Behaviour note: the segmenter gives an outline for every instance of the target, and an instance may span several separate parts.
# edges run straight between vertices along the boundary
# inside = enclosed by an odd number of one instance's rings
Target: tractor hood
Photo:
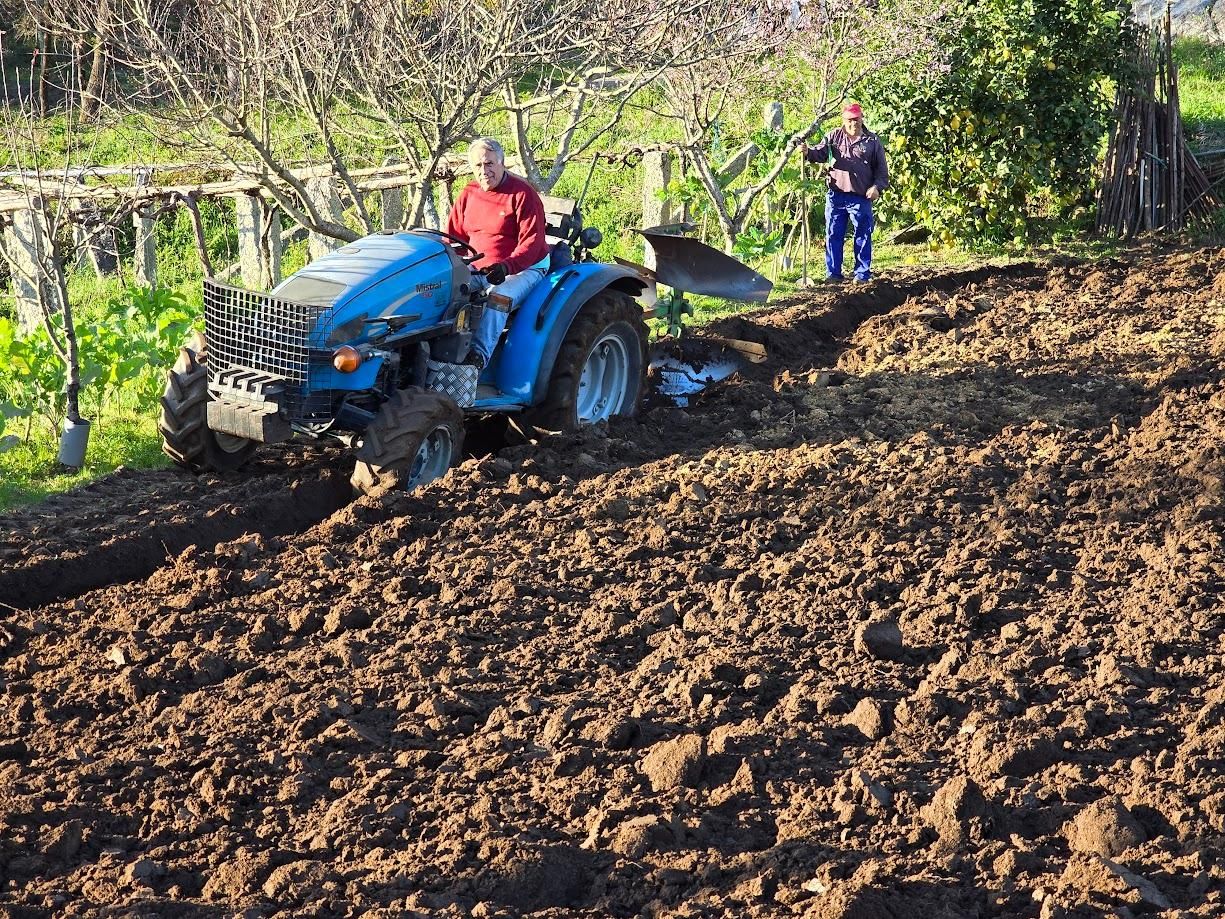
[[[360,341],[377,325],[366,324],[365,319],[395,316],[414,316],[406,327],[429,326],[440,321],[471,273],[439,236],[425,232],[376,232],[317,259],[275,287],[271,294],[292,301],[332,307],[332,329],[344,329],[346,334],[330,337],[329,345]]]

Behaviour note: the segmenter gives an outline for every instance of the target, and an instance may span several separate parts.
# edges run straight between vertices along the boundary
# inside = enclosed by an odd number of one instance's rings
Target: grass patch
[[[1175,41],[1173,52],[1179,71],[1180,108],[1189,142],[1197,152],[1225,148],[1225,45],[1212,43],[1199,38],[1186,37]]]
[[[35,428],[29,439],[0,455],[0,512],[37,502],[48,496],[75,488],[121,468],[150,469],[165,468],[170,462],[161,452],[155,417],[128,409],[108,411],[105,417],[91,427],[85,467],[77,473],[66,473],[57,463],[58,439],[44,428]]]

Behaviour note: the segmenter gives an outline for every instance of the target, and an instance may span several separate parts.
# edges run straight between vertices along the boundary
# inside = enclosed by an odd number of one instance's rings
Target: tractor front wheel
[[[357,464],[350,480],[354,488],[360,495],[395,487],[414,489],[444,475],[460,459],[465,429],[462,411],[452,399],[440,393],[416,387],[407,387],[392,394],[363,433],[356,452]]]
[[[248,460],[258,445],[252,440],[212,431],[207,424],[208,385],[205,355],[185,346],[169,373],[165,391],[161,401],[162,409],[158,425],[163,440],[162,448],[175,464],[196,473],[211,471],[225,472],[236,470]]]
[[[614,417],[635,415],[642,397],[645,375],[647,335],[641,308],[628,294],[607,288],[593,297],[581,308],[566,334],[551,373],[545,398],[526,414],[527,420],[538,427],[550,430],[570,431]]]

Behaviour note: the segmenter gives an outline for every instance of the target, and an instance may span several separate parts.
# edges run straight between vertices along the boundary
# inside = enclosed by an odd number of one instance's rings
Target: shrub
[[[1063,216],[1089,196],[1110,107],[1106,77],[1114,76],[1121,56],[1124,19],[1115,0],[952,0],[946,38],[946,66],[924,73],[891,72],[878,75],[867,97],[881,103],[882,117],[876,126],[886,140],[893,190],[882,205],[928,225],[942,242],[1026,242],[1034,215]]]

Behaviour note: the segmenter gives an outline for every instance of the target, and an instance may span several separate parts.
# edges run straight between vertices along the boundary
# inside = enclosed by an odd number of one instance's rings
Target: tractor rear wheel
[[[416,387],[407,387],[392,394],[363,433],[356,452],[357,463],[351,479],[354,489],[362,495],[389,488],[414,489],[444,475],[460,459],[465,429],[462,411],[451,398],[441,393]]]
[[[545,398],[524,416],[530,423],[548,430],[572,431],[583,425],[593,424],[615,416],[631,416],[636,413],[642,397],[646,365],[647,331],[640,306],[628,294],[607,288],[595,295],[581,308],[566,334],[551,373]]]
[[[166,389],[161,400],[162,409],[158,425],[163,440],[162,450],[177,465],[194,472],[216,471],[223,472],[236,470],[249,459],[258,445],[255,441],[213,431],[207,425],[208,386],[205,355],[185,346],[168,376]]]

